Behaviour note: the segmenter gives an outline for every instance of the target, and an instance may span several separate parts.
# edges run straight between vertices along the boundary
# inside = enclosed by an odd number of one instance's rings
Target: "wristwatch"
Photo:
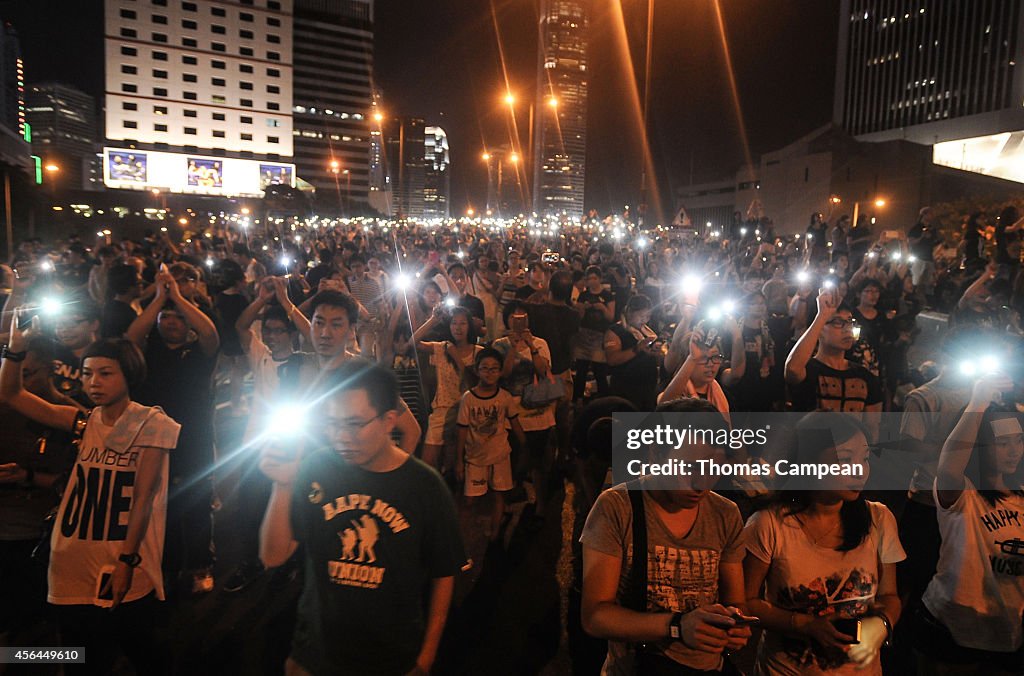
[[[669,627],[669,634],[670,638],[681,641],[682,639],[681,621],[684,613],[679,612],[675,612],[672,616]]]
[[[4,345],[0,353],[0,358],[14,362],[23,362],[27,355],[27,351],[15,352],[10,349],[9,345]]]
[[[118,555],[118,561],[126,564],[131,568],[135,568],[139,566],[142,560],[141,554],[137,553],[124,554]]]

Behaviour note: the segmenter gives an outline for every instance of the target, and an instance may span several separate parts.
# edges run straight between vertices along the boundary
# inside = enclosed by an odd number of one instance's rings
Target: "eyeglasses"
[[[706,366],[710,364],[717,365],[721,365],[726,359],[721,355],[715,355],[713,356],[707,357],[697,360],[696,364],[700,366]]]
[[[89,320],[83,317],[69,317],[67,318],[62,318],[55,324],[59,328],[68,328],[79,325]]]
[[[346,433],[357,434],[374,422],[382,418],[388,412],[385,412],[364,421],[358,420],[349,420],[333,422],[329,421],[325,424],[328,431],[334,434]]]
[[[503,369],[500,367],[478,367],[478,371],[482,373],[500,372]]]
[[[856,325],[856,320],[852,319],[844,319],[840,317],[836,317],[825,323],[832,328],[840,329],[844,329],[849,326],[851,327]]]

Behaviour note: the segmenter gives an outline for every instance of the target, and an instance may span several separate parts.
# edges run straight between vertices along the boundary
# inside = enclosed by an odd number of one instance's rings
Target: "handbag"
[[[539,379],[535,377],[534,382],[526,386],[523,391],[520,402],[523,407],[531,409],[541,408],[561,399],[565,396],[565,387],[563,382],[554,378],[550,372],[545,378]]]

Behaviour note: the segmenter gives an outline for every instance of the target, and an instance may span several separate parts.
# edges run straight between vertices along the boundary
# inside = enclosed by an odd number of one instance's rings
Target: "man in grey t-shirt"
[[[622,484],[601,493],[590,513],[580,540],[583,546],[582,626],[589,634],[610,640],[604,673],[609,674],[634,674],[633,663],[638,657],[712,672],[724,668],[723,652],[743,647],[751,635],[749,628],[734,626],[739,606],[744,600],[742,565],[744,549],[741,537],[743,522],[737,505],[701,486],[677,490],[656,489],[642,478],[639,484]],[[633,510],[629,490],[641,490],[646,536],[646,585],[642,611],[631,609],[630,589],[633,570]],[[720,415],[706,400],[682,399],[658,406],[658,412],[687,412]],[[724,450],[701,444],[682,450],[686,455],[724,460]],[[643,657],[633,654],[630,644],[646,644]]]

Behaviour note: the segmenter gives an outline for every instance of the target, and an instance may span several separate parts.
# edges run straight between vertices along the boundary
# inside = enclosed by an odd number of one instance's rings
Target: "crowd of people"
[[[242,593],[254,580],[286,571],[303,579],[286,674],[398,674],[430,672],[438,657],[458,580],[473,564],[463,543],[478,535],[500,548],[511,526],[534,533],[554,518],[566,483],[574,487],[573,573],[566,620],[573,671],[580,674],[819,673],[1024,674],[1024,522],[1021,356],[1024,352],[1021,216],[1008,206],[988,225],[983,214],[970,214],[961,233],[944,232],[927,206],[915,223],[894,231],[814,214],[806,231],[779,236],[769,218],[742,220],[720,229],[639,229],[619,219],[566,224],[463,222],[297,221],[272,232],[225,222],[175,240],[164,230],[135,239],[22,243],[2,272],[8,292],[0,325],[5,344],[0,372],[0,567],[6,590],[0,608],[0,643],[11,646],[40,617],[56,624],[62,646],[86,646],[89,671],[105,674],[123,656],[139,674],[164,673],[173,666],[154,621],[159,605],[211,592]],[[791,453],[794,461],[869,465],[878,432],[873,413],[903,414],[900,435],[916,466],[908,490],[865,493],[865,481],[826,480],[801,490],[769,491],[727,480],[675,487],[611,483],[612,415],[648,411],[712,415],[724,431],[739,412],[803,412]],[[230,534],[243,557],[224,579],[214,579],[213,510],[222,498],[238,502],[241,517]],[[241,442],[225,445],[216,432],[226,418],[245,426]],[[735,457],[733,450],[692,443],[686,457]],[[217,486],[225,467],[240,467],[238,485],[225,497]]]

